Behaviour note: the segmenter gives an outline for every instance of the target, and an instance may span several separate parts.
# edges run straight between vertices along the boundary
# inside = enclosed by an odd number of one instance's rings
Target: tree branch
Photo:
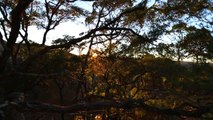
[[[18,107],[22,110],[26,111],[43,112],[47,112],[66,113],[74,113],[82,111],[99,110],[100,110],[113,107],[116,108],[131,109],[136,108],[140,108],[150,112],[153,112],[161,114],[170,115],[180,116],[195,117],[202,117],[203,114],[207,113],[212,112],[213,105],[204,106],[200,106],[200,107],[194,110],[175,109],[169,109],[171,108],[165,109],[164,109],[148,105],[141,99],[137,100],[134,100],[130,99],[132,100],[121,101],[115,102],[117,101],[106,101],[90,103],[80,103],[69,106],[63,106],[50,104],[44,103],[27,102],[26,104],[17,104]]]

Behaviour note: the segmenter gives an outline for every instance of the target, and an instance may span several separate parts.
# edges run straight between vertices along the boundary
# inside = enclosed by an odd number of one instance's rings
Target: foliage
[[[102,0],[98,1],[92,0],[46,0],[42,1],[38,0],[5,0],[0,2],[0,23],[1,25],[0,36],[1,51],[0,56],[0,97],[2,101],[0,107],[0,113],[5,114],[2,119],[9,119],[13,114],[19,116],[15,119],[26,119],[24,117],[31,119],[38,119],[31,116],[45,116],[47,112],[57,112],[49,119],[73,119],[79,117],[83,117],[86,119],[93,118],[98,115],[106,119],[178,119],[185,118],[212,119],[212,65],[207,63],[212,60],[213,54],[212,19],[212,0],[144,0],[140,1],[130,0]],[[63,22],[69,22],[81,22],[87,30],[82,32],[77,36],[64,35],[64,38],[58,38],[52,41],[52,45],[46,45],[49,40],[49,32],[57,28]],[[29,29],[33,26],[43,31],[41,43],[36,43],[29,40]],[[27,97],[25,101],[22,94],[15,100],[7,96],[14,92],[23,92]],[[183,58],[196,59],[197,64],[181,61]],[[79,49],[80,55],[74,55],[70,52],[75,49]],[[171,35],[174,40],[167,44],[165,42]],[[83,50],[87,51],[86,55],[80,54]],[[88,4],[88,8],[82,5],[82,3]],[[28,113],[33,110],[37,113]],[[75,29],[70,29],[71,34]],[[34,100],[39,102],[28,102]],[[178,62],[174,61],[175,58]]]
[[[189,53],[188,54],[193,56],[195,57],[197,62],[201,61],[201,62],[206,60],[207,59],[212,59],[212,55],[213,47],[212,49],[213,43],[213,38],[211,34],[207,29],[203,28],[201,29],[196,29],[192,31],[189,32],[189,34],[187,34],[183,41],[181,46],[185,49],[187,50],[185,51]]]

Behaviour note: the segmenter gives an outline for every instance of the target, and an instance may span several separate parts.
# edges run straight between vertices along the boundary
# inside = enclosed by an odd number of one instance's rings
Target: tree
[[[174,50],[173,52],[172,47],[175,45],[171,44],[168,44],[160,43],[155,47],[157,48],[155,48],[159,56],[165,58],[170,58],[170,60],[173,56],[174,58]]]
[[[213,43],[213,38],[211,34],[207,29],[204,28],[200,29],[196,29],[188,33],[183,40],[181,47],[184,48],[188,54],[193,56],[194,57],[195,57],[197,63],[200,62],[205,62],[207,58],[208,59],[212,59],[212,55],[213,47],[212,49]]]
[[[207,102],[203,105],[193,105],[184,102],[175,106],[168,105],[164,108],[157,105],[140,89],[141,81],[134,78],[135,74],[134,68],[142,69],[139,75],[146,81],[149,87],[152,83],[156,87],[155,80],[159,80],[157,87],[164,86],[162,81],[163,77],[159,69],[165,69],[160,67],[155,70],[155,66],[147,72],[152,66],[152,59],[144,65],[137,61],[140,58],[131,59],[126,55],[120,56],[119,52],[122,52],[121,45],[125,43],[129,49],[133,45],[132,50],[137,52],[136,48],[143,49],[145,45],[152,44],[158,40],[172,28],[187,28],[187,26],[193,26],[197,29],[184,37],[188,40],[195,39],[198,44],[197,37],[202,40],[200,49],[197,43],[192,45],[199,48],[196,54],[193,51],[193,55],[211,57],[212,48],[209,39],[212,39],[211,33],[206,31],[211,31],[211,15],[212,9],[211,4],[211,0],[187,1],[183,0],[171,0],[167,1],[161,0],[157,0],[151,1],[147,0],[143,0],[137,3],[133,0],[103,0],[99,1],[87,0],[47,0],[43,1],[37,0],[5,0],[0,2],[0,20],[2,29],[0,32],[0,42],[2,47],[0,57],[0,81],[8,84],[7,88],[23,92],[29,92],[25,87],[29,88],[33,81],[37,82],[39,78],[46,80],[51,80],[58,78],[55,82],[62,92],[63,87],[67,74],[60,76],[61,70],[68,69],[69,73],[74,73],[77,83],[77,94],[69,97],[76,98],[76,101],[70,106],[58,106],[51,104],[44,104],[40,102],[36,103],[27,102],[27,104],[14,103],[14,101],[5,102],[0,108],[11,107],[10,105],[19,106],[19,111],[34,111],[43,112],[74,113],[86,111],[96,115],[93,110],[101,110],[108,109],[117,113],[124,112],[126,116],[128,113],[127,109],[141,108],[146,111],[161,114],[166,114],[179,116],[196,117],[202,117],[203,115],[212,111],[212,105]],[[70,37],[60,38],[51,45],[46,45],[47,38],[49,32],[54,29],[63,22],[70,21],[76,21],[79,19],[85,19],[84,24],[89,30],[81,33],[79,37]],[[91,49],[96,45],[102,45],[106,50],[104,54],[107,59],[100,60],[102,69],[93,74],[87,74],[92,68],[89,69]],[[66,60],[69,56],[69,52],[63,52],[84,44],[89,49],[87,55],[82,55],[76,62],[71,58],[72,63]],[[42,42],[38,44],[31,42],[28,38],[29,26],[35,26],[44,30]],[[109,88],[115,87],[111,92],[116,96],[109,100],[106,96],[98,96],[97,101],[90,101],[90,93],[94,93],[93,85],[98,92],[103,92],[108,93]],[[107,78],[106,80],[102,74],[100,76],[101,83],[97,84],[89,79],[93,75],[97,75],[102,70],[108,72],[102,72]],[[82,7],[79,2],[91,2],[91,10]],[[19,83],[21,87],[11,87],[12,83]],[[125,66],[125,59],[129,59],[129,65]],[[162,66],[166,65],[163,61],[157,59]],[[209,38],[203,41],[203,33]],[[1,92],[7,95],[11,90]],[[135,92],[140,98],[133,98]],[[136,43],[140,43],[134,47],[135,38],[137,38]],[[189,21],[196,21],[193,23],[201,23],[193,25]],[[197,27],[205,27],[199,31]],[[154,58],[153,63],[159,63]],[[205,52],[201,54],[201,48]],[[172,67],[171,61],[167,61]],[[61,99],[65,98],[61,93]],[[11,60],[10,65],[6,64]],[[76,69],[71,66],[78,66]],[[178,77],[182,80],[185,77]],[[2,41],[6,41],[4,46]],[[138,88],[141,92],[136,92]],[[147,99],[143,99],[143,94]],[[80,60],[81,65],[77,64]],[[118,110],[122,107],[123,111]],[[58,51],[64,51],[59,54]],[[126,93],[130,93],[129,97]],[[173,95],[173,92],[168,95]],[[112,51],[114,47],[116,50]],[[51,66],[53,64],[56,66]]]

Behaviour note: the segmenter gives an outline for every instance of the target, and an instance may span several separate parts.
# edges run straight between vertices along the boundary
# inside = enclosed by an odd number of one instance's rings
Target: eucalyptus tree
[[[211,60],[213,56],[213,36],[212,36],[210,31],[204,28],[200,29],[196,29],[191,31],[186,35],[181,44],[182,48],[185,49],[186,52],[193,57],[194,57],[197,63],[200,62],[204,62],[209,59]]]
[[[3,47],[2,52],[0,55],[0,80],[5,79],[14,75],[32,75],[32,71],[34,63],[38,62],[41,57],[55,50],[62,49],[70,49],[77,45],[89,43],[88,48],[90,49],[95,47],[93,46],[101,43],[110,44],[115,41],[119,41],[122,44],[126,42],[129,46],[134,40],[130,38],[139,38],[141,44],[147,43],[151,44],[173,28],[177,29],[173,26],[183,25],[184,30],[190,26],[198,27],[203,27],[212,32],[212,0],[196,0],[192,1],[178,0],[152,0],[154,1],[144,0],[139,1],[131,0],[68,0],[46,0],[42,1],[38,0],[3,0],[0,4],[0,12],[1,32],[0,41],[6,41],[6,43]],[[69,107],[59,106],[53,106],[45,104],[34,104],[30,106],[30,104],[25,104],[30,108],[37,110],[61,112],[74,112],[78,111],[100,109],[104,107],[108,107],[124,108],[127,106],[131,108],[140,107],[148,111],[163,114],[168,114],[180,116],[190,116],[199,117],[212,110],[210,106],[206,105],[195,107],[193,105],[183,106],[185,105],[175,108],[162,109],[151,105],[140,99],[126,99],[118,101],[107,101],[101,100],[95,103],[80,103]],[[67,39],[59,44],[47,45],[48,32],[55,29],[63,22],[70,21],[77,21],[82,19],[87,31],[82,31],[78,37],[71,37]],[[42,42],[37,45],[37,49],[32,49],[33,45],[29,42],[28,35],[30,26],[35,26],[45,31],[42,35]],[[18,66],[8,71],[6,62],[11,58],[15,61],[22,56],[19,47],[26,47],[29,54],[25,56],[25,59],[22,59]],[[86,80],[84,77],[84,73],[87,66],[87,59],[83,66],[84,66],[82,72],[80,79],[82,84],[80,86],[83,92],[89,93],[86,88]],[[80,3],[89,3],[90,9],[84,8]],[[38,72],[33,75],[42,76]],[[70,28],[70,32],[75,31]],[[21,42],[17,42],[19,38]],[[84,92],[82,86],[85,87]],[[43,106],[41,110],[39,106]],[[187,108],[194,108],[192,109],[184,109]],[[90,52],[86,55],[89,56]],[[17,62],[13,62],[14,65]]]
[[[14,49],[18,36],[20,36],[23,42],[25,42],[30,50],[30,44],[28,41],[28,27],[34,25],[44,30],[43,37],[41,44],[44,48],[37,52],[37,54],[30,56],[28,60],[24,63],[29,63],[40,55],[44,54],[53,49],[62,48],[68,48],[79,42],[88,41],[90,37],[95,37],[96,42],[106,42],[109,37],[119,40],[124,37],[136,36],[141,37],[143,42],[152,42],[158,39],[158,37],[168,30],[172,26],[176,24],[183,23],[187,24],[193,20],[204,24],[199,24],[210,30],[211,25],[211,0],[193,1],[184,1],[180,0],[176,1],[152,1],[144,0],[136,2],[131,0],[113,1],[103,1],[81,0],[75,0],[71,1],[67,0],[41,1],[33,0],[21,1],[15,1],[7,0],[1,2],[1,24],[2,28],[1,35],[3,32],[3,39],[7,42],[3,53],[1,57],[1,71],[4,71],[5,63],[10,56],[14,57],[15,49]],[[72,21],[78,20],[79,16],[85,18],[85,25],[91,28],[86,32],[82,30],[81,36],[77,38],[72,38],[66,43],[59,45],[45,46],[45,45],[49,31],[57,28],[60,23],[71,20]],[[92,10],[88,10],[81,7],[80,3],[84,2],[90,2]]]

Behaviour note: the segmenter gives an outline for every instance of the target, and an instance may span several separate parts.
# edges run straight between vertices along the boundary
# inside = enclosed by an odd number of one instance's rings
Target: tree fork
[[[2,73],[4,71],[6,63],[11,55],[12,55],[15,43],[17,39],[19,33],[21,20],[22,18],[22,14],[30,4],[31,2],[32,4],[33,0],[20,0],[17,5],[13,10],[11,13],[11,30],[9,36],[9,38],[6,44],[6,46],[1,56],[0,57],[0,73]]]

